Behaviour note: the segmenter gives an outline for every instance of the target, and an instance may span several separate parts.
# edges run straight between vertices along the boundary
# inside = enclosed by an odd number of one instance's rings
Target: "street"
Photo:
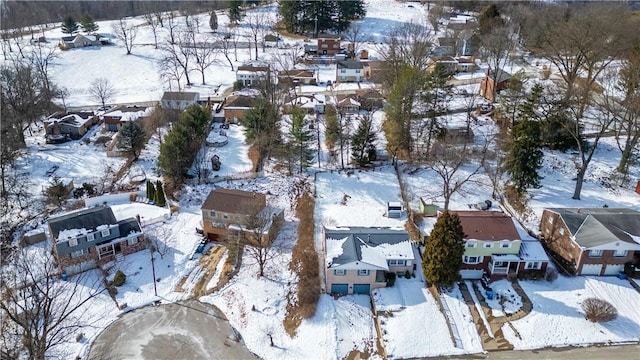
[[[482,354],[447,357],[453,359],[480,359],[505,360],[528,359],[543,360],[541,359],[566,360],[597,360],[609,358],[610,359],[640,359],[640,344],[631,344],[633,345],[605,346],[552,348],[536,350],[518,351],[499,351]]]

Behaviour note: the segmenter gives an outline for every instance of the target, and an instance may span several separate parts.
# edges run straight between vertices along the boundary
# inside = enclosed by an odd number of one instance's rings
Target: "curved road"
[[[634,344],[632,345],[602,346],[580,347],[552,348],[535,350],[519,351],[498,351],[485,354],[481,354],[450,357],[452,359],[484,359],[507,360],[525,359],[538,360],[548,359],[557,360],[599,360],[604,359],[629,360],[640,359],[640,344]]]
[[[222,313],[214,306],[192,300],[186,302],[144,307],[123,315],[100,334],[91,346],[88,359],[188,359],[253,359],[257,358],[241,342],[237,341],[235,333]]]

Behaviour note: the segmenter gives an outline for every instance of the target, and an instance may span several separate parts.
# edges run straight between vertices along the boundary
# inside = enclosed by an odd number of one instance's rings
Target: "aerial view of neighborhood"
[[[467,359],[639,359],[640,351],[640,1],[412,1],[406,0],[48,1],[0,0],[0,204],[0,359],[149,359],[311,359],[326,360],[454,358]]]

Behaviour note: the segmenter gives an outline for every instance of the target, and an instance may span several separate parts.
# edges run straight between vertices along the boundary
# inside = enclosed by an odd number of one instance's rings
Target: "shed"
[[[432,203],[427,203],[423,198],[419,198],[419,209],[420,213],[424,216],[437,216],[439,207],[436,205]]]
[[[36,229],[25,233],[22,239],[21,244],[23,247],[26,246],[31,245],[45,241],[47,238],[45,233],[43,229]]]
[[[403,208],[402,203],[398,202],[387,202],[387,216],[390,218],[398,218],[402,217],[403,213]]]

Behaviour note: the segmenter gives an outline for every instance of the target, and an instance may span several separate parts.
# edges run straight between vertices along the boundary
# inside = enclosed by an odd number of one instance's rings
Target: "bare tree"
[[[498,80],[503,75],[504,71],[503,67],[507,59],[507,54],[514,47],[514,42],[511,29],[505,26],[501,26],[499,27],[494,27],[489,34],[484,35],[482,38],[482,48],[490,68],[489,76],[493,79],[494,84],[498,84]],[[492,98],[495,102],[496,96],[497,86],[493,86],[492,91]]]
[[[176,43],[176,29],[178,25],[178,23],[174,12],[170,10],[167,14],[166,21],[167,19],[167,25],[169,29],[169,36],[170,44],[173,45]]]
[[[158,47],[158,41],[157,37],[158,33],[158,29],[160,26],[157,15],[152,13],[148,13],[144,15],[144,18],[146,22],[151,28],[154,38],[154,45],[157,50]]]
[[[132,53],[133,43],[137,35],[137,28],[132,24],[126,21],[121,18],[118,22],[114,23],[113,28],[114,33],[118,39],[124,42],[125,47],[128,55]]]
[[[61,357],[67,357],[71,354],[60,353],[60,346],[68,341],[70,337],[88,325],[85,315],[89,307],[87,303],[104,291],[99,278],[91,280],[85,275],[77,275],[66,281],[58,280],[59,270],[52,256],[45,252],[36,255],[25,250],[19,250],[9,258],[9,264],[0,269],[2,296],[0,307],[5,328],[1,333],[3,342],[18,346],[16,353],[26,352],[29,359],[43,359],[57,355]]]
[[[450,201],[453,194],[462,192],[465,184],[470,182],[474,182],[477,175],[484,166],[489,141],[485,141],[484,148],[481,150],[474,149],[469,142],[465,141],[461,146],[457,146],[448,141],[444,141],[434,144],[431,153],[431,159],[428,163],[428,167],[435,172],[441,180],[442,192],[441,194],[444,198],[444,210],[448,210]],[[475,158],[476,162],[471,164],[470,159]],[[480,155],[473,154],[480,150]]]
[[[186,85],[192,85],[189,75],[191,68],[191,61],[193,57],[193,46],[192,39],[188,31],[183,31],[178,36],[180,40],[178,44],[170,43],[162,47],[164,53],[164,57],[160,62],[170,68],[178,69],[181,71],[173,71],[174,75],[180,73],[186,78]]]
[[[255,59],[258,60],[258,38],[261,33],[261,29],[265,26],[266,17],[264,12],[260,11],[253,11],[248,14],[246,18],[247,20],[247,24],[250,30],[252,40],[253,40],[255,51]]]
[[[90,95],[101,102],[103,109],[106,105],[106,103],[114,97],[116,93],[116,91],[112,83],[108,79],[101,77],[94,80],[90,85],[88,90]]]
[[[220,43],[220,48],[222,52],[229,64],[231,68],[231,71],[235,71],[234,69],[234,65],[229,55],[232,48],[232,45],[230,37],[228,35],[224,35],[226,36],[223,36],[219,43]],[[237,60],[237,54],[236,56],[236,62]]]
[[[192,43],[194,46],[192,50],[196,62],[195,66],[197,70],[201,74],[202,78],[202,85],[205,85],[205,71],[213,65],[218,63],[216,58],[217,54],[216,50],[211,42],[206,37],[203,42],[196,43],[194,38],[192,38]]]
[[[442,5],[438,4],[435,4],[428,12],[428,20],[432,26],[434,33],[438,31],[441,18],[444,16],[444,9]]]
[[[362,43],[367,41],[367,34],[363,30],[360,24],[356,23],[351,23],[350,27],[343,33],[343,38],[350,43],[349,54],[351,58],[355,58],[355,56],[360,49]]]
[[[43,79],[44,80],[46,89],[51,90],[51,85],[48,72],[49,68],[55,60],[59,56],[59,52],[57,47],[44,46],[38,42],[33,48],[30,54],[30,60],[33,65]]]
[[[267,263],[276,257],[281,251],[280,247],[275,245],[275,238],[272,234],[277,234],[281,225],[281,218],[277,216],[273,208],[268,206],[262,209],[255,207],[251,209],[250,215],[246,217],[244,223],[240,225],[243,230],[241,234],[241,242],[244,246],[244,253],[248,255],[258,265],[259,271],[259,276],[264,276],[264,271]]]

